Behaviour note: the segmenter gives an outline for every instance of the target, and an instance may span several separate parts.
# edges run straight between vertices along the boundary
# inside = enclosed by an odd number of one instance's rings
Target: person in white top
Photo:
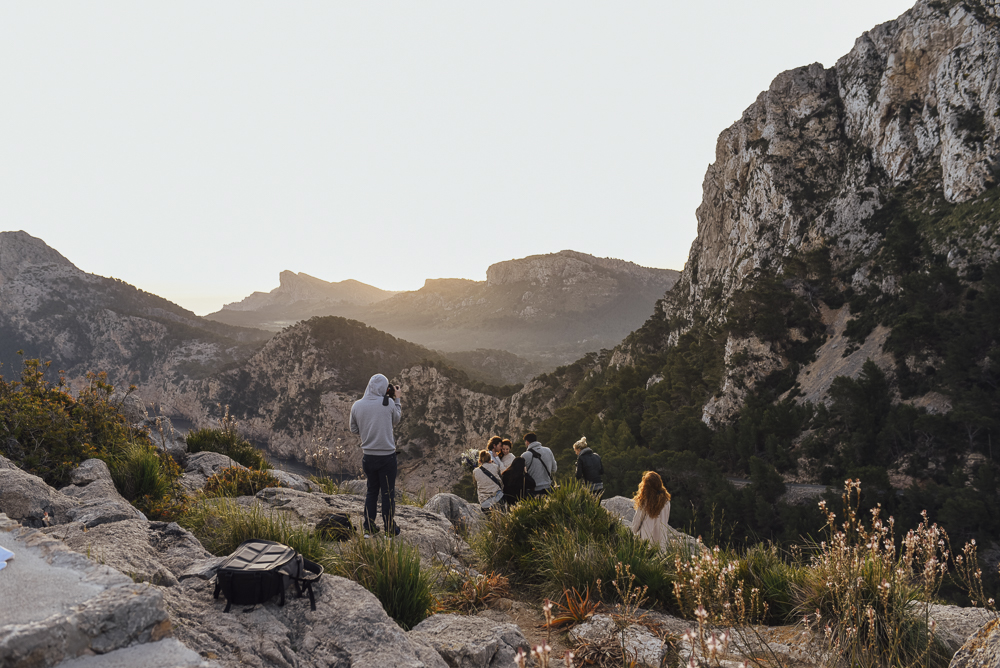
[[[648,471],[644,475],[634,498],[635,512],[631,526],[632,532],[642,538],[648,540],[661,548],[665,548],[675,537],[676,533],[668,524],[669,519],[671,494],[664,487],[661,477],[656,472]]]
[[[503,498],[502,482],[498,466],[491,461],[491,454],[486,450],[481,450],[478,457],[479,465],[473,472],[473,477],[477,485],[478,498],[483,512],[488,511]]]
[[[511,451],[512,443],[510,439],[506,438],[502,440],[500,448],[500,467],[501,473],[509,468],[515,459],[515,455]]]

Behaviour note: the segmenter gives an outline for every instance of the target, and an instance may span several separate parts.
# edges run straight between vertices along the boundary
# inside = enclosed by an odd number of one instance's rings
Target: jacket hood
[[[364,400],[377,400],[381,401],[387,390],[389,383],[387,377],[382,374],[376,374],[371,377],[363,397]]]

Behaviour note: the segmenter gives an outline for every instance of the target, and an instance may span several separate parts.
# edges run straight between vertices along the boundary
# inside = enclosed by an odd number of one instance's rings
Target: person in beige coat
[[[473,477],[477,485],[478,499],[484,512],[489,510],[503,498],[502,482],[499,467],[492,460],[491,453],[487,450],[481,450],[478,457],[479,465],[473,472]]]
[[[649,541],[663,549],[675,538],[677,532],[669,526],[670,505],[671,495],[664,487],[661,477],[656,472],[648,471],[644,475],[634,498],[635,512],[631,526],[632,532],[640,537]]]

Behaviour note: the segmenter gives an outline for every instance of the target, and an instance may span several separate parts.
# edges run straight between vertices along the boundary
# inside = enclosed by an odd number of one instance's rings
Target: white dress
[[[670,501],[667,501],[658,516],[654,518],[649,516],[644,509],[637,508],[631,524],[632,531],[640,537],[664,548],[675,538],[676,532],[668,524],[670,512]]]

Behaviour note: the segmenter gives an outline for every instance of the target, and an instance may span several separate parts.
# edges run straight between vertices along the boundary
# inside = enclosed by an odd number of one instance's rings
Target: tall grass
[[[640,585],[648,587],[649,599],[666,607],[673,607],[672,578],[664,555],[653,545],[638,538],[615,517],[600,505],[598,498],[576,481],[568,481],[546,496],[524,500],[505,513],[490,513],[472,544],[487,569],[507,573],[523,584],[531,585],[539,594],[559,598],[564,590],[590,591],[602,598],[613,601],[617,595],[613,587],[619,565],[628,565]]]
[[[194,453],[208,451],[224,454],[245,467],[257,470],[270,470],[272,466],[263,453],[238,434],[236,419],[229,415],[227,406],[219,429],[202,429],[189,433],[186,438],[187,447],[189,452]]]
[[[434,603],[431,578],[420,566],[420,556],[417,548],[403,541],[385,536],[378,536],[368,539],[356,537],[345,544],[337,568],[337,573],[355,581],[376,596],[387,613],[405,630],[409,630],[429,615]]]
[[[177,522],[193,533],[207,550],[218,557],[230,554],[243,542],[253,539],[271,540],[292,547],[309,559],[323,565],[327,570],[335,567],[336,556],[325,541],[312,528],[291,523],[280,514],[255,504],[245,507],[228,498],[206,498],[192,505]]]

